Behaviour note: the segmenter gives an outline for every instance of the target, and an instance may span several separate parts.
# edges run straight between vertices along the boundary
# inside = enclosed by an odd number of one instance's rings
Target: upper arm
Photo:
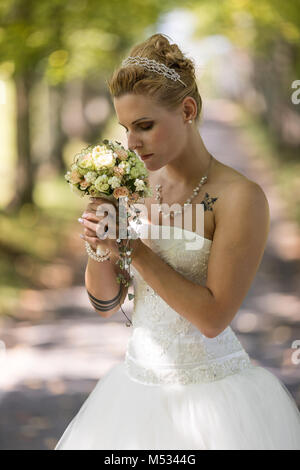
[[[216,335],[220,334],[231,322],[242,303],[251,285],[260,264],[268,237],[270,220],[269,205],[266,197],[260,186],[251,181],[232,183],[219,205],[215,217],[216,225],[208,263],[206,287],[210,290],[215,300],[215,308],[212,328]]]

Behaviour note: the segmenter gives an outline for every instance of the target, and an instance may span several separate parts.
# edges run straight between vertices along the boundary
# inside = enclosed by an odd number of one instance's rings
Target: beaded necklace
[[[211,165],[212,160],[212,156],[210,153],[210,160],[206,174],[201,178],[198,184],[193,190],[193,194],[185,201],[184,206],[190,204],[193,199],[197,196],[200,190],[201,186],[203,186],[207,181],[208,177],[208,173]],[[159,214],[161,211],[163,219],[165,217],[169,217],[169,215],[172,219],[177,215],[181,214],[184,208],[184,207],[177,211],[167,213],[163,212],[161,208],[162,200],[161,192],[162,186],[161,184],[157,184],[156,187],[156,195],[155,197],[157,201],[158,199],[159,205]]]

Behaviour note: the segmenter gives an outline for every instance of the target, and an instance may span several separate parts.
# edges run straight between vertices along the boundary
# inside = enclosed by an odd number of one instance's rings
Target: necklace
[[[212,156],[210,153],[210,159],[208,167],[206,174],[202,177],[198,184],[193,190],[193,194],[185,201],[184,206],[190,204],[193,199],[197,196],[200,190],[201,186],[203,186],[207,181],[208,177],[208,173],[211,165],[212,160]],[[159,213],[161,212],[162,213],[162,217],[169,217],[169,215],[172,219],[177,215],[181,214],[184,207],[177,211],[166,213],[162,211],[161,207],[162,201],[161,193],[162,185],[157,183],[156,188],[156,195],[155,197],[157,201],[158,199],[159,205]]]

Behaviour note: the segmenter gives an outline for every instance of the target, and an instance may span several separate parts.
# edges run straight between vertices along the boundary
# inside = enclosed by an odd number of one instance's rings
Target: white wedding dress
[[[207,338],[196,327],[175,311],[145,282],[136,269],[131,265],[131,272],[134,277],[134,302],[132,335],[129,340],[124,361],[112,367],[99,381],[63,434],[54,450],[126,450],[130,449],[161,450],[300,450],[300,413],[292,396],[284,384],[264,367],[254,366],[230,326],[215,338]],[[182,275],[195,283],[205,285],[211,241],[179,227],[165,227],[172,232],[170,240],[160,233],[159,239],[148,238],[144,242],[166,262]],[[194,236],[199,245],[194,249],[185,249]],[[151,228],[148,222],[144,221],[141,227]]]

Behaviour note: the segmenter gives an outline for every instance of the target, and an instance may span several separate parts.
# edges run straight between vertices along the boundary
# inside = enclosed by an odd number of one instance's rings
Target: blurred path
[[[7,348],[5,359],[1,361],[0,394],[0,449],[53,449],[66,427],[101,377],[115,364],[123,360],[131,329],[125,326],[126,319],[121,311],[109,320],[104,320],[90,307],[84,287],[84,265],[82,265],[82,286],[41,292],[45,314],[42,321],[16,323],[8,320],[2,324],[0,335]],[[286,209],[274,186],[271,169],[266,167],[263,160],[241,128],[236,123],[237,109],[230,102],[206,102],[204,109],[204,120],[200,132],[208,149],[217,159],[239,171],[258,183],[263,188],[269,201],[271,212],[271,229],[267,246],[260,268],[242,307],[231,325],[254,363],[264,366],[284,382],[300,406],[300,365],[292,363],[293,341],[300,340],[300,242],[299,229],[286,218]],[[132,302],[127,301],[123,308],[127,315],[131,316]]]

